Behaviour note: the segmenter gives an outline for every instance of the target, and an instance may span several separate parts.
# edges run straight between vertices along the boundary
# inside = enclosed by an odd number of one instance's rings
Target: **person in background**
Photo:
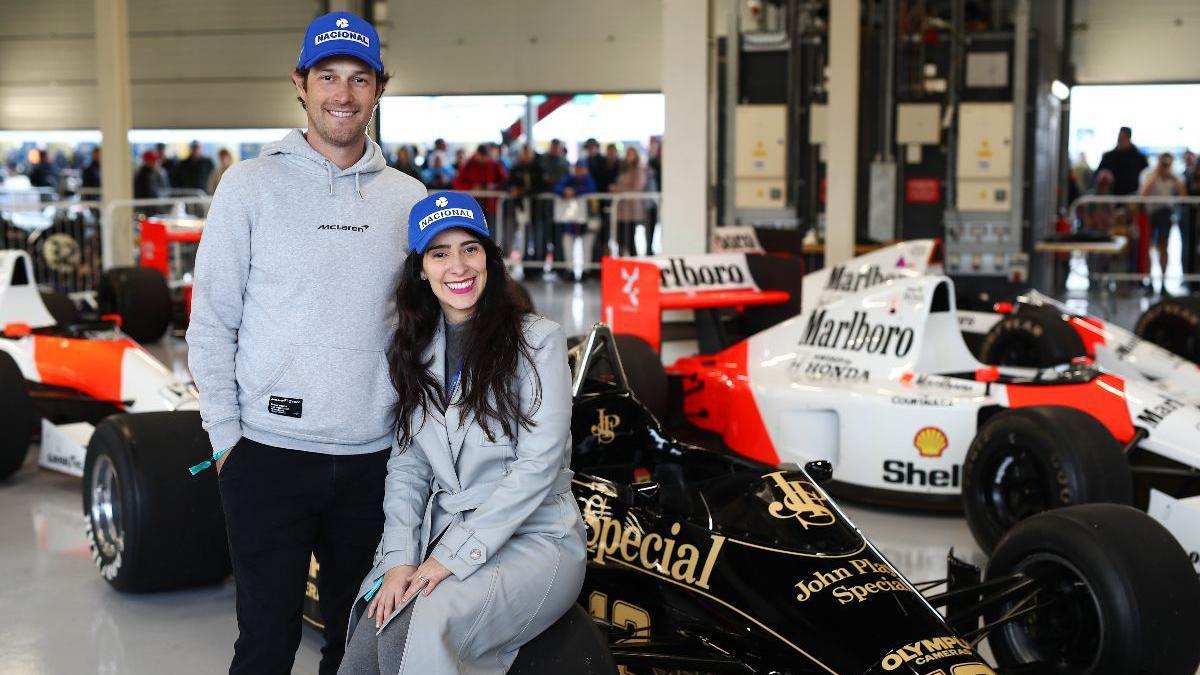
[[[454,156],[454,160],[452,166],[456,173],[461,171],[463,166],[467,160],[465,148],[460,147],[455,149]]]
[[[401,145],[397,152],[395,160],[392,166],[399,171],[415,178],[421,181],[421,171],[412,160],[411,150],[409,146]]]
[[[217,154],[218,161],[216,166],[210,175],[206,188],[209,194],[214,194],[224,173],[233,165],[233,158],[231,152],[226,148],[222,147]]]
[[[214,163],[210,158],[204,155],[201,144],[195,140],[190,143],[188,157],[178,163],[176,170],[178,182],[172,181],[172,185],[181,188],[207,191],[209,180],[214,169]]]
[[[583,235],[586,231],[588,214],[587,201],[576,198],[596,192],[595,182],[589,173],[586,160],[581,159],[575,165],[572,173],[562,178],[554,187],[553,192],[563,198],[554,204],[554,226],[549,228],[546,256],[558,262],[568,262],[567,250],[563,245],[563,235],[567,234],[575,238]]]
[[[169,196],[170,184],[161,166],[161,159],[155,151],[145,151],[142,156],[142,164],[135,174],[134,183],[134,199],[164,199]],[[138,209],[149,215],[164,213],[170,210],[168,206],[143,206]]]
[[[565,156],[565,149],[560,139],[552,139],[548,151],[537,158],[542,169],[545,181],[548,185],[555,186],[571,173],[571,168]]]
[[[1076,161],[1071,167],[1074,177],[1074,182],[1079,194],[1087,194],[1093,185],[1094,181],[1094,174],[1087,160],[1086,153],[1081,152],[1078,156]]]
[[[179,178],[177,174],[178,160],[168,152],[168,146],[164,143],[157,143],[155,147],[155,151],[158,156],[160,169],[164,174],[168,187],[178,186],[178,182]]]
[[[464,191],[494,191],[505,187],[507,175],[502,165],[492,155],[490,144],[484,143],[477,146],[476,152],[459,168],[453,184],[455,190]],[[482,200],[483,208],[490,222],[495,223],[497,200],[493,196]]]
[[[436,138],[434,144],[427,152],[428,164],[432,161],[432,157],[436,155],[441,156],[443,165],[445,165],[448,159],[447,155],[448,149],[446,141],[442,138]]]
[[[1194,273],[1197,269],[1198,242],[1196,229],[1200,224],[1199,214],[1195,204],[1186,204],[1180,209],[1181,215],[1180,228],[1183,235],[1183,251],[1182,255],[1183,273],[1188,274]],[[1194,152],[1187,150],[1183,153],[1184,167],[1181,177],[1187,196],[1195,196],[1200,193],[1197,189],[1200,185],[1197,181],[1197,157]],[[1184,286],[1191,286],[1186,282]]]
[[[1138,192],[1140,176],[1143,170],[1147,169],[1148,163],[1145,157],[1131,141],[1132,132],[1129,127],[1123,127],[1119,130],[1117,146],[1103,155],[1097,171],[1108,170],[1114,175],[1113,195],[1130,195]]]
[[[645,203],[643,199],[621,199],[617,204],[618,239],[623,253],[637,254],[634,235],[638,223],[646,226],[646,253],[650,254],[650,248],[653,237],[653,225],[647,222]],[[638,151],[632,146],[628,146],[617,178],[610,188],[610,192],[616,193],[627,192],[645,192],[647,183],[647,168],[643,166]]]
[[[535,216],[538,204],[532,199],[546,189],[543,173],[535,155],[529,145],[524,145],[521,149],[516,163],[508,175],[507,188],[512,199],[507,202],[512,208],[510,221],[515,227],[520,223],[525,223],[523,243],[522,259],[544,259],[544,237],[539,236],[546,224],[537,220]]]
[[[1164,152],[1159,157],[1155,169],[1148,174],[1140,190],[1141,196],[1184,196],[1186,191],[1182,181],[1172,170],[1174,156]],[[1174,221],[1176,206],[1169,204],[1152,204],[1148,207],[1150,223],[1149,243],[1157,249],[1158,263],[1164,276],[1167,264],[1167,245],[1169,233]],[[1166,295],[1165,278],[1162,293]]]
[[[429,156],[429,165],[422,171],[422,180],[430,191],[443,190],[452,190],[455,176],[454,169],[445,165],[445,153],[433,152]]]
[[[58,184],[59,172],[51,160],[48,151],[41,149],[36,149],[30,152],[30,168],[28,174],[30,183],[33,187],[46,188],[57,190]]]
[[[81,176],[81,187],[97,190],[101,187],[101,147],[95,146],[91,153],[91,161],[83,170]]]

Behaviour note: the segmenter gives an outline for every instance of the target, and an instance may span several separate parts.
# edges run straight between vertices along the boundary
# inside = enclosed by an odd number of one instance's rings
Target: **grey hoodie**
[[[387,371],[385,352],[395,325],[394,293],[407,247],[407,218],[412,205],[428,194],[421,182],[386,166],[380,147],[368,138],[364,157],[343,171],[312,148],[300,131],[294,130],[279,142],[266,145],[258,158],[237,163],[227,170],[214,195],[196,261],[190,325],[187,332],[189,366],[200,393],[201,416],[215,451],[231,447],[242,437],[282,448],[345,455],[383,450],[390,445],[396,396]]]

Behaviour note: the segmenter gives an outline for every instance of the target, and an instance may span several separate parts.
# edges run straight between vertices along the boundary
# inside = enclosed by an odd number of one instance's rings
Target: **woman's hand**
[[[380,626],[402,602],[402,598],[409,586],[412,579],[417,572],[417,568],[411,565],[399,565],[388,570],[385,574],[382,584],[367,608],[367,616],[375,619],[376,627]]]
[[[400,603],[406,602],[414,596],[424,588],[424,593],[427,597],[439,583],[450,575],[450,571],[437,560],[430,557],[417,568],[415,575]]]

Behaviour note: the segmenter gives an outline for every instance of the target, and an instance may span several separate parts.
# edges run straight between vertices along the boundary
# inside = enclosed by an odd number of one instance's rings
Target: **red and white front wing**
[[[59,337],[34,334],[15,339],[0,339],[0,349],[12,356],[27,381],[73,389],[98,400],[110,402],[130,413],[199,409],[198,393],[193,385],[186,383],[136,343],[118,334],[87,339]],[[87,421],[57,425],[43,420],[39,464],[43,467],[82,477],[87,445],[94,429]]]

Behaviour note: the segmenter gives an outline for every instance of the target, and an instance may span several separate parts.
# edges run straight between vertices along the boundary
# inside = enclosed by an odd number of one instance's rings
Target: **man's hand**
[[[450,571],[436,559],[430,557],[420,565],[401,601],[405,603],[424,588],[424,595],[429,596],[437,585],[450,575]]]
[[[367,608],[367,616],[375,619],[377,629],[388,618],[403,601],[402,597],[410,586],[410,582],[417,572],[417,568],[411,565],[401,565],[389,569],[385,574],[382,584]]]
[[[218,476],[221,471],[224,464],[228,459],[233,452],[236,446],[232,446],[226,450],[219,459],[216,460],[215,467]]]

